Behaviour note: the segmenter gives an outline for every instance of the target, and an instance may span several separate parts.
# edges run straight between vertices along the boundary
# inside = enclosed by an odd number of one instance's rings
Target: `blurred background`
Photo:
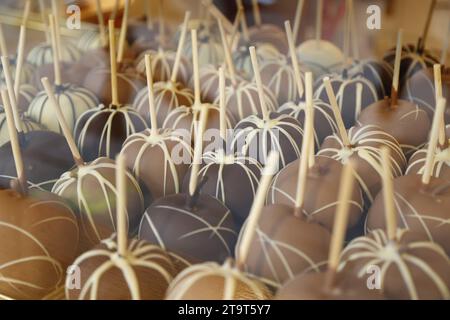
[[[384,51],[394,46],[397,28],[403,28],[405,42],[416,43],[424,25],[431,0],[355,0],[356,32],[360,52],[362,57],[380,57]],[[157,19],[159,12],[160,3],[163,3],[163,12],[166,23],[174,29],[181,23],[185,10],[191,10],[194,18],[202,13],[201,0],[133,0],[130,12],[133,19],[144,18],[146,1],[150,6],[152,16]],[[440,56],[443,42],[448,33],[450,17],[450,0],[438,0],[430,28],[429,37],[427,41],[427,49]],[[343,24],[345,0],[324,0],[323,27],[323,37],[342,47]],[[4,26],[8,44],[15,46],[24,0],[0,0],[0,21]],[[282,22],[287,19],[293,20],[297,1],[293,0],[259,0],[263,23],[273,23],[282,26]],[[298,40],[302,41],[313,37],[314,33],[315,10],[316,0],[305,0],[305,3]],[[45,38],[41,31],[43,27],[40,20],[38,0],[33,2],[33,6],[29,24],[30,31],[27,46],[32,46]],[[90,28],[97,20],[95,9],[95,0],[61,1],[67,5],[76,4],[81,8],[82,28]],[[366,28],[367,7],[374,4],[380,6],[382,15],[381,30],[370,30]],[[120,24],[124,0],[101,0],[105,18],[112,14],[117,15],[116,23]],[[232,21],[236,11],[236,4],[234,0],[213,0],[214,4]],[[253,18],[250,0],[243,0],[249,25],[253,24]],[[63,30],[63,35],[78,36],[80,31],[72,30]],[[42,0],[49,9],[50,0]]]

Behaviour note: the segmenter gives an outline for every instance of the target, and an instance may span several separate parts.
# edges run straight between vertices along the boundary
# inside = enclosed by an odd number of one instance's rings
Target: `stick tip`
[[[126,159],[126,155],[122,152],[121,152],[119,153],[118,153],[115,160],[116,160],[116,164],[118,165],[118,169],[120,169],[123,164],[124,164]]]
[[[262,175],[273,175],[277,173],[278,171],[279,158],[279,154],[277,151],[273,150],[271,150],[268,156],[266,164],[262,172]]]
[[[435,64],[434,63],[433,68],[435,72],[439,72],[440,74],[441,68],[441,64],[437,64],[439,63]]]

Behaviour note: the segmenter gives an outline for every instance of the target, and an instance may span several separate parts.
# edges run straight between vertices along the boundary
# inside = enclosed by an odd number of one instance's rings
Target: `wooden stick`
[[[61,85],[61,74],[59,60],[59,56],[57,47],[56,30],[55,21],[54,17],[51,13],[49,16],[50,29],[51,33],[51,40],[52,48],[53,60],[55,83],[56,87],[57,86]]]
[[[159,3],[159,13],[158,17],[159,33],[159,44],[160,48],[163,48],[164,44],[165,34],[165,30],[164,13],[163,0],[160,0]]]
[[[53,15],[54,23],[56,44],[57,54],[57,60],[61,61],[62,57],[61,43],[60,30],[60,17],[59,2],[56,0],[52,0],[51,3]]]
[[[129,0],[125,0],[124,14],[123,15],[120,33],[119,38],[119,43],[117,57],[117,63],[122,63],[125,49],[126,36],[127,32],[128,25],[129,7]]]
[[[363,85],[359,82],[357,82],[356,85],[356,99],[355,106],[356,110],[361,110],[362,108],[362,99]]]
[[[311,151],[311,144],[313,141],[312,137],[313,135],[313,128],[308,120],[311,115],[310,109],[307,106],[307,112],[305,113],[304,132],[302,143],[301,158],[300,158],[298,175],[296,192],[294,214],[295,216],[300,217],[302,216],[302,212],[305,196],[305,191],[307,176],[308,168],[309,154]],[[305,79],[307,90],[306,98],[307,98],[306,104],[309,106],[312,106],[312,85],[313,87],[312,72],[306,72]]]
[[[45,26],[48,26],[46,19],[46,8],[44,0],[38,0],[40,13],[41,15],[42,22],[43,22]],[[51,40],[47,27],[46,29],[45,27],[45,31],[44,31],[46,39],[46,43],[50,44]]]
[[[350,0],[345,0],[345,9],[344,28],[343,49],[344,58],[343,63],[344,69],[346,65],[347,66],[350,55],[349,54],[350,31]]]
[[[233,275],[232,270],[232,259],[230,258],[226,258],[228,259],[224,262],[223,267],[227,271],[224,278],[224,288],[223,299],[221,300],[234,300],[235,298],[235,293],[237,285],[237,281],[235,276]]]
[[[267,193],[268,190],[273,177],[278,169],[279,155],[276,151],[271,151],[269,154],[267,163],[262,173],[259,185],[247,220],[245,229],[243,229],[242,240],[238,250],[236,265],[238,269],[243,270],[251,245],[252,240],[255,235],[258,222],[263,209]]]
[[[119,8],[120,2],[122,0],[115,0],[115,2],[112,13],[111,14],[109,19],[114,21],[117,16],[118,10],[119,12]]]
[[[198,52],[197,31],[198,30],[193,29],[192,31],[191,29],[192,51],[193,66],[194,88],[194,104],[196,105],[200,105],[201,103],[201,95],[200,82],[199,69]]]
[[[241,34],[239,31],[238,33],[236,33],[234,37],[231,38],[230,44],[230,48],[231,52],[235,53],[237,49],[239,44],[240,44]]]
[[[181,58],[182,53],[184,46],[187,31],[188,25],[190,19],[191,13],[192,12],[188,11],[185,14],[181,32],[179,42],[178,40],[178,45],[174,63],[171,75],[171,81],[172,83],[176,83],[177,76]]]
[[[11,105],[14,122],[16,127],[16,129],[19,133],[23,133],[21,121],[19,116],[17,102],[12,79],[10,68],[9,58],[6,56],[2,56],[1,59],[2,64],[3,68],[3,72],[5,79],[10,105]]]
[[[193,163],[191,168],[191,172],[189,184],[189,192],[190,196],[193,196],[197,187],[198,175],[200,168],[202,155],[203,143],[203,136],[206,126],[207,119],[209,111],[209,108],[206,106],[202,106],[200,113],[200,119],[195,137],[194,154]]]
[[[12,26],[19,28],[21,25],[23,20],[20,15],[16,10],[12,10],[12,13],[7,15],[0,13],[0,18],[1,22],[5,25]],[[41,32],[45,32],[48,28],[48,25],[43,23],[39,18],[39,20],[33,19],[28,19],[27,24],[27,29]],[[61,29],[61,34],[71,37],[77,37],[81,34],[79,30],[71,30],[67,28],[63,28],[65,29]],[[92,29],[92,25],[87,25],[85,29]]]
[[[104,23],[104,19],[100,0],[96,0],[96,13],[99,27],[99,31],[102,45],[102,47],[106,47],[108,42],[108,38],[106,32]]]
[[[382,164],[382,190],[383,194],[386,225],[387,233],[390,240],[394,241],[396,240],[397,224],[394,195],[393,181],[391,169],[391,164],[390,153],[389,149],[385,146],[381,147]]]
[[[304,0],[298,0],[298,1],[295,14],[294,22],[293,33],[294,47],[295,47],[298,40],[298,36],[301,20],[302,15],[304,6]]]
[[[8,52],[6,42],[4,36],[3,27],[1,23],[0,26],[0,52],[2,56],[8,56]]]
[[[263,117],[263,119],[267,121],[269,118],[269,114],[266,105],[264,93],[263,86],[259,69],[258,60],[257,61],[256,51],[254,45],[249,48],[251,58],[251,62],[253,67],[259,98]]]
[[[443,97],[442,92],[442,88],[441,69],[441,65],[435,63],[433,67],[434,77],[435,95],[435,99],[436,103],[438,101],[440,97]],[[444,116],[441,121],[441,124],[439,130],[439,145],[441,146],[445,145],[446,141],[446,132],[445,128],[446,126]]]
[[[426,41],[428,36],[429,27],[431,23],[431,20],[433,15],[434,9],[436,5],[436,0],[431,0],[431,2],[427,16],[426,21],[422,35],[421,40],[421,44],[419,50],[422,51],[424,50]]]
[[[358,41],[358,35],[356,23],[356,18],[354,10],[354,1],[350,0],[350,13],[351,31],[352,49],[352,53],[353,57],[355,60],[359,60],[360,55]]]
[[[224,70],[221,66],[219,69],[219,96],[220,118],[220,136],[226,143],[226,132],[227,128],[226,121],[226,106],[225,97],[225,77]]]
[[[446,64],[447,56],[447,52],[449,47],[450,37],[450,21],[449,21],[445,38],[444,39],[441,55],[440,62],[441,65],[445,65]]]
[[[31,0],[26,0],[24,7],[24,11],[22,21],[22,25],[26,26],[27,22],[28,21],[31,7]]]
[[[217,20],[221,21],[223,26],[228,33],[232,34],[233,30],[234,30],[234,26],[227,18],[217,7],[212,1],[208,0],[203,0],[202,3],[207,9],[212,16]]]
[[[236,75],[235,68],[233,62],[231,53],[222,23],[220,20],[217,20],[220,32],[223,47],[225,55],[225,59],[228,69],[233,85],[237,84],[236,83]]]
[[[310,149],[308,153],[308,167],[310,168],[314,166],[315,162],[315,150],[314,127],[314,108],[313,85],[313,73],[310,74],[311,79],[306,87],[306,100],[305,98],[306,103],[305,120],[307,125],[311,128],[310,143]]]
[[[14,80],[14,91],[16,99],[16,102],[19,98],[19,91],[21,83],[21,78],[24,59],[24,54],[26,35],[26,29],[25,25],[21,25],[20,30],[18,45],[16,63],[15,75]]]
[[[15,122],[11,105],[9,101],[8,93],[3,87],[1,90],[1,96],[3,103],[7,120],[8,129],[14,161],[16,169],[17,176],[21,191],[26,195],[28,191],[27,181],[21,152],[19,143],[18,134],[15,127],[14,122]]]
[[[118,90],[117,83],[117,66],[115,49],[116,45],[115,41],[115,37],[114,30],[115,32],[114,24],[114,20],[110,20],[108,21],[109,33],[110,53],[111,73],[111,83],[112,101],[112,105],[117,106],[119,106]]]
[[[205,6],[204,6],[202,1],[197,1],[197,8],[196,13],[197,11],[197,16],[200,20],[201,19],[205,20]]]
[[[333,89],[331,85],[329,77],[325,77],[323,81],[324,83],[328,98],[333,111],[333,112],[341,139],[344,145],[344,146],[349,147],[351,145],[349,137],[343,121],[339,106],[338,105]]]
[[[341,175],[340,184],[338,197],[338,201],[333,227],[332,235],[330,243],[330,249],[328,259],[328,263],[327,278],[325,286],[327,288],[332,288],[339,263],[342,250],[344,243],[348,222],[348,218],[351,196],[353,191],[354,179],[353,166],[351,161],[344,165]]]
[[[146,70],[147,84],[149,104],[149,110],[151,126],[151,135],[153,136],[157,136],[158,134],[158,128],[156,110],[154,94],[153,89],[153,76],[151,62],[151,55],[149,54],[145,54],[145,64]]]
[[[233,30],[232,34],[234,34],[238,31],[240,23],[240,20],[242,15],[244,11],[244,10],[243,6],[238,4],[238,0],[236,3],[237,9],[235,17],[233,21]]]
[[[403,31],[401,28],[398,32],[396,48],[396,53],[395,57],[394,70],[392,87],[391,100],[391,107],[393,107],[397,106],[398,97],[399,81],[400,69],[400,65],[402,53],[402,43]]]
[[[259,7],[258,0],[252,0],[252,5],[253,13],[255,24],[258,27],[260,27],[262,23],[262,21]]]
[[[312,131],[314,133],[314,129],[313,122],[309,120],[313,120],[312,116],[314,100],[314,88],[313,90],[314,83],[313,76],[312,72],[305,72],[305,97],[306,111],[305,115],[309,118],[304,120],[311,125]]]
[[[438,101],[438,98],[442,97],[442,88],[441,69],[441,65],[439,64],[434,64],[433,67],[434,78],[435,92],[435,100]]]
[[[426,160],[423,174],[422,175],[422,183],[427,186],[430,182],[434,166],[435,152],[437,146],[439,133],[444,115],[445,108],[446,104],[446,99],[440,96],[437,101],[431,129],[431,132],[428,145]]]
[[[317,45],[319,45],[322,35],[322,29],[323,9],[323,0],[319,0],[317,1],[316,16],[316,33],[315,37]]]
[[[312,135],[311,138],[312,142],[310,144],[310,151],[308,154],[308,168],[311,169],[315,164],[316,159],[315,152],[315,146],[314,135]]]
[[[209,10],[207,10],[208,6],[203,6],[205,10],[204,11],[204,17],[205,15],[204,21],[205,33],[209,38],[211,35],[210,29],[211,23],[211,14]],[[211,0],[206,0],[206,2],[210,3],[213,1]]]
[[[236,0],[238,8],[242,7],[243,12],[241,16],[241,25],[243,37],[245,41],[246,42],[248,43],[250,39],[248,28],[246,20],[245,11],[244,7],[242,3],[242,0]]]
[[[116,171],[117,205],[116,209],[117,221],[117,244],[118,254],[122,257],[126,256],[128,251],[128,246],[127,242],[128,238],[127,210],[127,197],[126,174],[126,161],[124,153],[119,153],[116,158]]]
[[[285,21],[285,29],[287,37],[289,47],[290,55],[292,62],[297,87],[298,95],[299,93],[299,98],[302,99],[304,94],[304,89],[302,80],[300,74],[300,70],[298,60],[296,53],[295,43],[295,39],[292,33],[291,27],[289,21]],[[299,1],[303,2],[303,0]]]
[[[72,134],[72,131],[67,124],[60,105],[54,94],[52,86],[47,78],[45,77],[41,79],[41,82],[52,106],[58,120],[58,121],[73,157],[75,164],[79,167],[84,165],[84,162],[81,156]]]
[[[57,54],[58,52],[57,59],[60,62],[62,59],[61,39],[61,31],[60,33],[61,28],[57,20],[56,19],[55,15],[53,15],[53,24],[55,31],[55,35],[56,43],[55,41],[56,49]]]
[[[151,1],[147,1],[149,0],[145,1],[144,2],[145,6],[146,22],[147,28],[148,30],[152,30],[153,28],[153,26],[151,14]]]
[[[232,48],[236,40],[236,38],[239,34],[239,29],[240,23],[244,10],[242,6],[241,6],[237,8],[237,12],[233,23],[232,33],[231,31],[229,46],[230,47]]]

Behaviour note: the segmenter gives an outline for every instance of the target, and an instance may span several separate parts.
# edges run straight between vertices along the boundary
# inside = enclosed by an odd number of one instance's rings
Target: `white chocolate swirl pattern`
[[[121,153],[126,154],[127,165],[136,177],[144,182],[155,199],[163,196],[180,192],[181,182],[188,169],[190,161],[186,162],[182,161],[184,157],[179,160],[175,157],[187,154],[188,160],[192,159],[193,151],[190,144],[190,140],[186,141],[170,130],[160,130],[156,136],[152,135],[151,130],[147,129],[144,131],[131,135],[124,143]]]
[[[103,50],[103,44],[101,39],[100,32],[96,29],[92,29],[82,33],[76,44],[77,47],[80,51],[85,52],[93,51],[97,49],[99,49]],[[120,30],[115,30],[116,40],[117,44],[119,40]],[[125,51],[128,47],[128,45],[126,41],[125,44]]]
[[[281,59],[265,61],[261,64],[260,68],[261,78],[263,83],[277,98],[278,105],[282,105],[284,103],[292,101],[297,101],[298,97],[298,93],[294,71],[292,66],[289,62],[287,58],[283,56]],[[304,88],[304,70],[301,70],[301,80]]]
[[[188,194],[177,194],[158,199],[147,209],[142,219],[139,231],[139,238],[156,244],[164,249],[186,257],[191,257],[201,262],[210,261],[222,262],[228,257],[232,256],[237,238],[237,233],[231,213],[220,201],[208,195],[200,194],[193,208],[189,208],[186,203],[189,199]]]
[[[116,208],[117,190],[114,182],[116,166],[114,161],[107,158],[99,158],[92,162],[63,174],[53,187],[52,192],[68,200],[74,209],[80,216],[79,220],[82,234],[90,244],[94,245],[107,237],[115,230],[116,222]],[[126,213],[128,221],[130,233],[135,232],[145,208],[144,205],[144,196],[140,188],[138,183],[131,173],[126,172],[127,182],[127,204]]]
[[[193,104],[194,100],[194,94],[190,89],[185,87],[180,83],[174,83],[170,82],[157,82],[153,84],[153,91],[155,100],[155,104],[157,116],[158,127],[162,125],[171,111],[181,106],[189,106]],[[148,97],[148,89],[143,87],[137,94],[133,103],[133,108],[137,110],[140,115],[150,124],[150,115]]]
[[[64,117],[70,129],[73,130],[78,119],[85,111],[97,107],[98,101],[94,94],[87,89],[70,84],[64,84],[55,87],[55,96],[64,115]],[[46,129],[59,133],[62,133],[58,120],[55,116],[53,107],[45,91],[40,91],[35,97],[30,104],[26,114],[31,119],[42,125]]]
[[[450,255],[450,243],[449,239],[450,231],[450,181],[444,179],[432,177],[427,185],[423,184],[421,175],[406,175],[394,179],[393,183],[394,201],[396,214],[399,227],[411,230],[425,235],[429,241],[435,242],[442,246],[445,251]],[[385,228],[384,207],[384,199],[380,193],[373,203],[368,213],[366,221],[366,228],[367,232],[374,229]]]
[[[222,148],[216,152],[210,151],[205,152],[202,157],[202,166],[198,173],[199,177],[207,177],[207,181],[203,187],[201,192],[206,193],[222,201],[231,211],[236,221],[240,225],[247,218],[258,186],[262,168],[258,161],[250,157],[245,157],[234,154],[226,154]],[[185,189],[188,181],[185,178],[183,189]]]
[[[207,103],[203,103],[199,105],[194,104],[191,106],[181,106],[172,110],[167,116],[162,126],[163,128],[176,130],[177,129],[186,131],[186,133],[190,133],[192,140],[194,140],[197,125],[199,121],[202,108],[208,108],[208,119],[206,125],[206,130],[211,129],[219,129],[220,125],[220,109],[218,105]],[[227,111],[226,114],[226,129],[232,129],[237,122],[231,113]]]
[[[238,48],[234,51],[232,56],[233,62],[237,70],[241,73],[244,78],[248,80],[252,79],[254,72],[253,67],[251,61],[248,45],[244,44]],[[259,45],[255,47],[256,51],[256,55],[258,59],[258,63],[261,64],[267,61],[281,59],[282,55],[281,54],[276,47],[269,43],[259,44]]]
[[[52,47],[50,44],[44,42],[32,48],[26,57],[26,61],[32,65],[37,67],[45,64],[49,64],[53,62],[53,58]],[[76,46],[69,41],[62,41],[61,46],[61,62],[74,62],[78,61],[81,55],[79,51]]]
[[[430,119],[433,119],[435,109],[436,105],[435,92],[434,77],[432,69],[425,69],[415,73],[413,76],[407,79],[400,93],[400,98],[410,101],[417,105],[422,109],[426,111]],[[450,78],[447,70],[442,72],[442,94],[447,100],[446,109],[444,113],[445,122],[450,123]]]
[[[126,256],[120,256],[117,251],[117,243],[116,236],[114,233],[110,238],[103,240],[100,245],[84,253],[74,261],[74,265],[80,267],[81,283],[81,288],[77,290],[70,289],[66,285],[66,298],[71,299],[85,300],[126,299],[136,300],[163,299],[165,291],[174,276],[173,266],[168,255],[159,247],[140,240],[132,239],[129,242]],[[70,276],[65,280],[70,284]]]
[[[432,171],[432,176],[438,178],[442,178],[450,181],[450,147],[442,148],[438,146],[435,151],[435,154],[433,158]],[[422,175],[424,173],[427,153],[427,148],[423,148],[415,152],[412,156],[409,161],[407,171],[406,169],[406,174],[418,174]]]
[[[201,101],[218,103],[214,102],[219,96],[219,72],[217,68],[213,65],[205,65],[199,70],[200,83]],[[225,80],[225,85],[227,86],[231,85],[231,78],[226,70],[224,70]],[[194,80],[192,76],[189,82],[189,87],[194,90]],[[241,80],[239,76],[237,76],[239,82]]]
[[[74,213],[64,202],[55,197],[43,195],[43,200],[39,200],[39,196],[27,198],[21,196],[11,190],[3,190],[1,194],[2,201],[9,202],[4,204],[0,217],[0,235],[2,239],[2,250],[0,250],[0,299],[40,299],[62,285],[65,274],[64,270],[71,262],[77,250],[79,229]],[[18,211],[10,212],[14,209]],[[52,230],[51,234],[47,230]]]
[[[392,84],[393,70],[392,66],[382,60],[368,59],[354,61],[348,70],[348,74],[353,78],[359,75],[367,79],[373,84],[377,91],[379,100],[387,96],[390,96],[391,88]]]
[[[214,65],[218,65],[224,62],[224,57],[223,48],[221,42],[213,39],[213,37],[206,36],[204,37],[199,34],[198,43],[198,50],[199,68],[209,64]],[[184,57],[190,61],[192,61],[192,42],[189,35],[187,34],[182,53]]]
[[[96,108],[84,112],[79,118],[75,126],[74,133],[74,137],[78,147],[85,161],[91,161],[99,157],[105,156],[113,159],[120,151],[123,143],[129,135],[142,131],[148,127],[145,121],[134,109],[127,105],[118,107],[111,106],[107,107],[101,105]]]
[[[283,283],[299,274],[311,272],[320,272],[327,264],[328,251],[330,240],[330,234],[328,230],[316,223],[310,223],[301,217],[294,216],[294,207],[283,205],[269,205],[264,207],[259,220],[255,235],[251,243],[251,249],[245,262],[245,270],[250,274],[257,276],[260,281],[274,288],[280,287]],[[241,230],[236,248],[240,246],[247,224],[244,224]],[[239,250],[236,250],[236,259],[239,259]]]
[[[258,115],[262,112],[256,83],[243,80],[234,85],[229,85],[225,87],[225,109],[232,114],[235,119],[241,120],[253,115]],[[270,111],[274,111],[277,109],[278,105],[277,101],[274,95],[269,89],[268,87],[264,86],[263,90],[266,108]],[[220,97],[217,96],[214,102],[215,104],[219,105]]]
[[[155,83],[159,81],[170,81],[172,71],[176,56],[176,52],[172,51],[166,50],[160,48],[157,50],[148,50],[143,52],[137,57],[135,65],[136,69],[140,74],[145,75],[145,55],[150,53],[153,78],[153,80]],[[181,57],[179,67],[177,73],[176,81],[183,84],[187,84],[190,78],[191,74],[191,66],[189,62],[185,57]]]
[[[5,112],[4,114],[3,109],[0,105],[0,147],[6,143],[10,141],[10,140]],[[43,128],[37,123],[27,117],[21,116],[21,117],[20,121],[23,132],[26,133],[35,130],[39,130]]]
[[[19,112],[26,112],[28,109],[31,102],[34,98],[37,95],[38,91],[33,85],[27,84],[21,84],[19,87],[19,91],[17,103],[18,104]]]
[[[347,129],[354,125],[361,111],[366,107],[378,101],[379,99],[376,87],[369,80],[358,74],[351,78],[346,70],[341,73],[329,75],[332,88],[335,93],[337,102],[341,112],[344,123]],[[316,82],[315,87],[315,97],[329,103],[328,96],[326,92],[325,85],[320,77]],[[361,99],[358,100],[357,88],[358,84],[362,84]]]
[[[411,44],[406,45],[402,46],[402,51],[400,67],[400,85],[402,86],[404,82],[409,78],[413,76],[416,72],[433,66],[434,64],[439,63],[436,58],[435,58],[426,50],[422,53],[417,52],[417,47]],[[388,63],[393,66],[395,61],[395,47],[393,49],[387,52],[383,59]]]
[[[301,43],[296,49],[298,58],[299,61],[307,66],[313,73],[315,79],[316,79],[323,75],[338,72],[342,67],[344,59],[344,56],[341,50],[331,42],[323,40],[318,41],[314,39],[315,40],[308,40]]]
[[[243,156],[256,158],[261,163],[266,163],[267,157],[271,150],[278,151],[280,156],[280,166],[283,167],[300,157],[301,143],[303,136],[303,130],[299,122],[294,118],[287,115],[274,112],[270,112],[268,120],[265,120],[256,115],[250,116],[242,120],[237,124],[231,144],[232,150]]]
[[[326,138],[322,146],[317,155],[330,157],[343,163],[344,164],[348,162],[350,158],[354,158],[358,163],[355,170],[355,178],[359,183],[368,202],[372,203],[381,186],[381,172],[379,172],[377,163],[381,162],[381,153],[380,148],[384,146],[390,149],[390,166],[393,177],[401,176],[406,166],[406,159],[398,142],[390,135],[381,130],[377,127],[372,125],[368,125],[361,127],[352,127],[348,132],[350,143],[349,147],[345,146],[340,136],[336,133]],[[363,158],[359,153],[364,150],[371,156],[368,158]]]
[[[339,131],[332,110],[331,105],[319,99],[313,99],[314,125],[314,140],[316,149],[318,149],[325,138]],[[283,114],[286,114],[298,120],[300,124],[304,125],[305,114],[306,110],[306,105],[305,101],[301,101],[297,103],[292,102],[288,102],[282,105],[277,111]]]
[[[338,193],[341,173],[343,166],[340,162],[330,158],[321,156],[316,156],[314,166],[308,168],[306,182],[304,191],[306,196],[303,203],[301,212],[308,221],[318,223],[324,226],[329,230],[332,231],[334,223],[335,212],[340,202],[338,199]],[[273,179],[272,183],[267,195],[267,204],[284,204],[295,208],[295,196],[297,189],[299,164],[300,158],[288,165],[277,173]],[[349,200],[349,207],[347,228],[351,228],[356,224],[363,214],[364,206],[363,194],[358,182],[354,181],[353,191]]]
[[[269,290],[261,283],[256,280],[251,278],[226,262],[222,265],[211,262],[201,264],[197,264],[190,267],[181,272],[173,281],[168,288],[165,300],[183,300],[187,299],[200,300],[210,299],[219,300],[263,300],[270,299],[271,295]],[[212,286],[214,289],[207,288]]]
[[[35,69],[32,65],[26,62],[24,62],[22,66],[22,68],[20,78],[20,83],[23,84],[27,84],[31,83],[34,77]],[[14,54],[9,56],[10,69],[11,75],[12,80],[15,80],[15,76],[17,63],[17,54]],[[6,84],[6,80],[5,75],[3,69],[3,65],[0,64],[0,84]]]
[[[413,235],[408,231],[402,230],[397,230],[397,243],[389,240],[387,234],[382,230],[378,229],[373,231],[367,236],[353,239],[342,252],[340,270],[348,268],[356,273],[360,278],[367,277],[367,268],[375,265],[380,268],[381,288],[386,297],[392,299],[450,299],[449,287],[450,281],[450,266],[449,259],[442,248],[435,243],[421,240]]]

